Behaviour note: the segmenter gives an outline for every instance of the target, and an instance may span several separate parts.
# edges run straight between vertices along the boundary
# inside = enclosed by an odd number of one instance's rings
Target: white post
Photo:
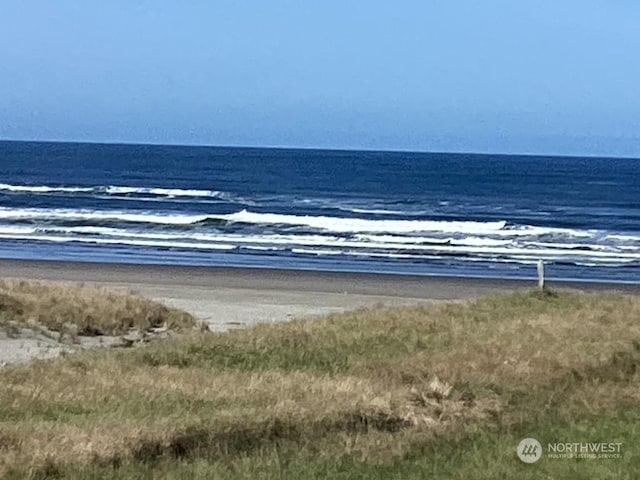
[[[538,287],[541,291],[544,290],[545,280],[544,276],[545,274],[544,260],[538,260],[537,268],[538,274]]]

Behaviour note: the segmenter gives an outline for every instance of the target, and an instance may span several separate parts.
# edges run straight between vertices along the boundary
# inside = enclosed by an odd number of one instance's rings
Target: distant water
[[[6,142],[0,142],[0,257],[9,258],[288,268],[514,278],[534,277],[538,258],[549,262],[548,272],[553,278],[640,282],[640,160],[620,159],[377,152]]]

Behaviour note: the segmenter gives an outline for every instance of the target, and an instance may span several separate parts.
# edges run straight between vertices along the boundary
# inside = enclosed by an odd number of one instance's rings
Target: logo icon
[[[541,458],[542,454],[542,447],[539,441],[533,438],[524,438],[518,445],[517,450],[517,454],[521,461],[528,464],[537,462]]]

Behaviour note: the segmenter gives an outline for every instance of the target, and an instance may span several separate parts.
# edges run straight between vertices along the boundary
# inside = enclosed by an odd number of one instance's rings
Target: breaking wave
[[[505,221],[488,222],[458,221],[398,220],[376,220],[357,218],[348,218],[321,216],[307,216],[265,213],[256,213],[243,210],[236,213],[215,217],[233,223],[237,223],[305,226],[320,230],[343,233],[378,232],[410,233],[429,232],[483,233],[491,233],[503,229],[506,225]]]
[[[216,190],[200,189],[187,189],[152,187],[140,187],[111,185],[101,186],[58,186],[36,185],[16,185],[0,183],[0,192],[7,192],[33,194],[88,194],[127,198],[139,196],[148,197],[156,197],[168,199],[182,197],[195,199],[200,198],[217,199],[230,201],[243,200],[231,193]]]
[[[294,255],[362,257],[398,259],[421,261],[455,257],[460,260],[477,261],[485,258],[497,262],[529,264],[539,259],[584,265],[589,264],[614,266],[619,265],[640,264],[640,245],[635,242],[636,237],[608,235],[602,232],[523,225],[508,225],[506,221],[485,222],[465,221],[396,220],[295,215],[243,211],[227,214],[192,214],[151,211],[99,211],[84,209],[18,209],[0,208],[0,239],[7,240],[132,246],[175,250],[214,251],[250,250],[256,255],[283,252]],[[180,232],[170,229],[175,226],[181,227]]]

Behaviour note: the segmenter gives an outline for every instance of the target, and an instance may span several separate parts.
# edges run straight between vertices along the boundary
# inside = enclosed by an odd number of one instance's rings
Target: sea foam
[[[341,233],[387,232],[402,233],[435,232],[480,233],[489,233],[499,231],[506,226],[506,221],[486,222],[464,221],[457,222],[418,220],[378,220],[321,216],[308,216],[267,213],[257,213],[244,210],[235,213],[213,217],[231,222],[257,224],[306,226],[320,230]]]

